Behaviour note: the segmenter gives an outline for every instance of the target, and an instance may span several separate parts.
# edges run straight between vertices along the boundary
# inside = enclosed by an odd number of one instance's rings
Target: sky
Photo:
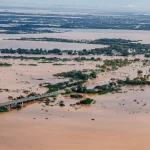
[[[0,0],[0,6],[24,6],[29,7],[33,6],[42,7],[46,7],[54,5],[62,5],[71,6],[82,7],[87,6],[95,8],[106,9],[106,10],[108,9],[112,10],[111,9],[125,10],[129,9],[138,10],[150,10],[150,0]]]

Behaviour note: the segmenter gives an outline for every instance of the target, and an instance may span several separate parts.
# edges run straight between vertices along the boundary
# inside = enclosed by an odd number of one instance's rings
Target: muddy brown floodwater
[[[14,34],[16,35],[8,34],[1,34],[0,41],[1,48],[15,48],[13,49],[20,48],[30,48],[37,49],[35,48],[51,49],[58,48],[62,50],[76,50],[89,49],[106,47],[103,45],[90,44],[72,43],[66,43],[56,42],[36,41],[20,41],[12,40],[14,41],[6,40],[2,40],[5,39],[13,38],[12,39],[24,37],[29,38],[29,37],[34,38],[42,38],[46,37],[53,38],[74,39],[76,40],[79,39],[93,40],[103,38],[119,38],[133,40],[141,40],[140,43],[149,44],[150,44],[149,36],[150,32],[150,31],[146,31],[122,30],[114,30],[90,29],[74,29],[69,32],[58,33],[54,33],[34,34]]]
[[[20,150],[18,149],[27,150],[40,150],[42,149],[47,150],[51,149],[58,150],[60,149],[65,150],[81,150],[85,149],[89,150],[93,149],[116,150],[138,150],[149,149],[150,147],[149,142],[150,144],[150,122],[149,118],[150,112],[148,109],[150,108],[149,95],[149,88],[148,86],[144,92],[139,91],[133,92],[133,91],[123,95],[121,94],[116,94],[114,95],[110,94],[103,96],[96,96],[92,97],[98,102],[90,107],[86,107],[78,110],[74,110],[73,108],[69,108],[69,103],[74,101],[67,98],[66,99],[60,96],[58,100],[64,100],[67,105],[63,108],[56,107],[52,107],[48,106],[41,110],[41,104],[36,103],[29,106],[18,111],[14,111],[5,114],[1,114],[0,119],[0,145],[1,149],[6,150]],[[137,105],[133,100],[136,99],[141,103]],[[141,106],[147,101],[147,106],[143,107]],[[135,88],[140,89],[140,86]],[[95,121],[90,120],[93,118]],[[120,105],[124,103],[124,106]],[[142,110],[139,108],[142,107]]]
[[[76,108],[70,106],[78,101],[73,99],[59,95],[53,105],[49,106],[45,106],[43,102],[39,103],[38,102],[24,107],[20,110],[15,110],[5,113],[0,114],[0,150],[68,150],[89,150],[93,149],[100,150],[150,150],[150,94],[149,95],[150,86],[125,86],[123,89],[123,93],[101,95],[85,95],[97,101],[92,106]],[[81,62],[56,62],[66,64],[61,66],[54,66],[50,63],[42,64],[31,60],[25,61],[10,59],[8,60],[0,59],[0,62],[12,63],[12,67],[0,67],[0,89],[8,89],[10,92],[0,92],[0,102],[4,102],[8,101],[8,96],[12,96],[15,97],[21,95],[26,95],[22,92],[25,90],[29,90],[32,92],[43,93],[48,90],[44,88],[39,88],[39,84],[45,82],[55,83],[67,80],[65,79],[58,79],[52,76],[53,74],[65,71],[89,69],[94,69],[97,64],[103,63],[98,61],[93,62],[89,61]],[[85,85],[89,88],[106,83],[112,78],[125,78],[125,76],[118,73],[125,72],[129,74],[131,78],[137,77],[137,70],[142,69],[144,75],[148,71],[149,67],[142,67],[142,63],[140,62],[123,67],[114,72],[108,73],[100,73],[97,79],[88,81]],[[62,99],[66,106],[62,108],[55,104]],[[122,57],[116,57],[98,56],[104,59],[109,59],[120,58]],[[132,59],[137,58],[144,59],[143,55],[134,57],[128,57]],[[29,66],[29,64],[37,64],[37,66]],[[45,57],[53,57],[51,54]],[[69,56],[57,56],[60,57],[71,57]],[[19,65],[21,64],[26,64],[26,66]],[[76,64],[72,66],[68,64]],[[37,80],[42,79],[44,80]]]
[[[140,42],[146,44],[150,44],[149,35],[150,35],[150,31],[134,30],[119,30],[107,29],[109,30],[103,29],[71,29],[73,30],[69,30],[69,32],[55,33],[34,34],[17,34],[13,35],[11,34],[1,34],[0,40],[2,47],[3,45],[7,47],[7,44],[11,46],[13,44],[13,46],[21,46],[23,45],[15,45],[20,42],[18,41],[14,41],[14,45],[11,41],[2,41],[3,39],[16,38],[27,37],[27,38],[31,37],[40,38],[49,37],[54,38],[73,39],[75,40],[80,39],[93,40],[103,38],[117,38],[133,40],[142,40],[138,42]],[[45,42],[50,44],[47,45],[51,46],[51,45],[50,43],[54,43],[56,44],[52,44],[52,46],[59,46],[59,42],[47,42]],[[69,45],[72,47],[69,49],[73,48],[72,42],[66,45],[66,49],[67,47]],[[41,46],[40,44],[42,44],[43,47],[44,45],[42,42],[36,41],[36,43],[41,43],[36,46]],[[76,46],[78,46],[77,48],[81,49],[83,47],[78,47],[83,45],[81,44],[77,44]],[[82,44],[86,46],[84,47],[87,48],[88,48],[89,44]],[[31,47],[32,46],[33,48],[33,45],[29,43]],[[65,44],[62,43],[65,48]],[[94,49],[94,45],[92,45],[92,46]],[[26,46],[22,43],[20,43],[24,45],[23,46]],[[60,30],[64,31],[63,29]],[[95,46],[96,48],[98,45]],[[33,41],[30,42],[33,43]],[[8,43],[11,42],[11,44]]]

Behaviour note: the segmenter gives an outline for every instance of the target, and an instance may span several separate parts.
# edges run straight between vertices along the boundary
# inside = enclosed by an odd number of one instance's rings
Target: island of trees
[[[57,41],[74,42],[82,43],[93,44],[100,44],[107,45],[107,47],[101,48],[97,48],[89,50],[85,49],[77,51],[78,50],[66,50],[54,49],[50,50],[36,49],[20,49],[22,48],[15,49],[0,49],[0,52],[3,53],[16,54],[14,53],[23,54],[43,54],[45,55],[50,54],[54,54],[61,55],[65,53],[65,54],[72,55],[100,55],[117,56],[125,56],[141,54],[146,54],[145,57],[149,56],[150,50],[150,44],[142,44],[137,42],[139,41],[134,41],[122,39],[98,39],[93,41],[85,42],[85,40],[77,40],[59,39],[55,39],[54,37],[55,41],[59,40]]]

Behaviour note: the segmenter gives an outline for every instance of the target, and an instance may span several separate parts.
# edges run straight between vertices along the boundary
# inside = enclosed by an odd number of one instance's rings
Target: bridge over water
[[[7,102],[1,103],[0,102],[0,107],[5,107],[9,109],[14,107],[15,106],[19,105],[18,104],[22,106],[23,106],[24,103],[30,102],[41,99],[46,98],[51,96],[60,94],[60,92],[52,92],[54,93],[49,93],[38,96],[26,97],[28,98],[19,99]]]

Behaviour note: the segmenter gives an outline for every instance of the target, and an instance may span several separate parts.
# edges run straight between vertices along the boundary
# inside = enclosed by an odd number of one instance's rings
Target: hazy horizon
[[[57,0],[53,1],[45,0],[22,0],[24,1],[16,0],[1,0],[1,6],[16,7],[50,7],[54,5],[61,5],[71,7],[81,8],[85,6],[87,6],[90,8],[100,9],[109,11],[113,10],[118,11],[122,11],[127,10],[132,11],[149,11],[150,5],[150,1],[148,0],[129,0],[123,1],[117,0],[113,0],[113,2],[110,0],[91,0],[87,2],[86,0],[71,0]]]

